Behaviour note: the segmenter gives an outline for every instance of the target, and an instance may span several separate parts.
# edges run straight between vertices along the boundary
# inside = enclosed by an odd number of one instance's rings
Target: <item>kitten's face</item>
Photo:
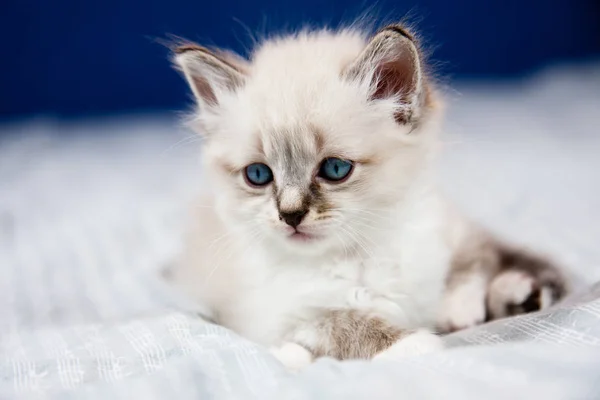
[[[343,250],[374,246],[375,235],[390,229],[389,211],[396,207],[425,166],[429,147],[429,136],[421,132],[408,133],[415,127],[408,124],[399,124],[397,99],[373,99],[371,86],[344,76],[344,71],[360,53],[365,44],[353,37],[345,42],[346,49],[339,49],[339,38],[325,37],[314,43],[315,47],[331,47],[329,56],[326,48],[317,65],[313,59],[301,57],[307,43],[292,42],[263,50],[245,70],[243,83],[219,94],[219,103],[208,106],[201,115],[202,127],[208,134],[204,152],[206,165],[214,184],[216,202],[222,216],[230,225],[243,231],[252,241],[301,253],[318,253],[336,247]]]

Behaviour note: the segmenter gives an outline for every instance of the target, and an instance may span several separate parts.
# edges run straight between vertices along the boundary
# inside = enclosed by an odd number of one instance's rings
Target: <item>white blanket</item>
[[[282,399],[426,398],[461,399],[499,398],[600,399],[600,286],[588,287],[600,279],[600,134],[600,70],[599,65],[564,71],[551,71],[511,87],[470,86],[450,95],[449,125],[441,174],[445,190],[474,216],[509,239],[537,247],[564,263],[577,279],[580,295],[560,307],[538,314],[500,321],[446,337],[451,350],[397,362],[337,362],[323,359],[296,376],[289,374],[263,349],[222,328],[208,324],[187,311],[188,305],[161,282],[158,272],[179,250],[189,204],[204,186],[196,167],[198,142],[170,117],[133,117],[100,121],[59,122],[43,119],[1,126],[0,135],[0,398],[126,398],[149,399],[267,398]]]

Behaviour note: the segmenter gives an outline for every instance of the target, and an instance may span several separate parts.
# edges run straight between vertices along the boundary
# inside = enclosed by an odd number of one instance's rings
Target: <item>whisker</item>
[[[222,258],[217,262],[208,275],[204,278],[204,282],[203,287],[205,287],[209,283],[210,279],[219,268],[234,255],[235,251],[229,251],[227,258]],[[210,259],[215,259],[212,261],[216,261],[217,257],[222,251],[230,246],[233,242],[234,235],[229,235],[228,239],[221,248],[214,253]],[[251,237],[255,236],[260,230],[257,226],[247,233]],[[230,233],[234,233],[232,230]]]
[[[372,253],[368,250],[365,244],[361,241],[360,237],[356,236],[356,234],[352,231],[346,228],[350,228],[347,226],[340,225],[340,229],[348,234],[353,241],[359,246],[360,246],[363,251],[368,255],[373,258],[374,257]]]
[[[163,157],[169,152],[176,149],[179,146],[181,146],[185,144],[188,145],[193,143],[200,142],[203,140],[200,136],[196,135],[190,135],[182,139],[171,145],[162,152],[160,156]]]

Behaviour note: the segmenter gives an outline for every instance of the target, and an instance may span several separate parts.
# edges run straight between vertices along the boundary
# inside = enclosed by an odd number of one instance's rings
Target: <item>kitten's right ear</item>
[[[203,109],[218,105],[220,97],[225,93],[233,91],[243,85],[246,77],[245,66],[241,58],[230,53],[220,52],[213,52],[203,47],[193,44],[189,44],[174,48],[174,62],[183,73],[195,97],[199,107]]]

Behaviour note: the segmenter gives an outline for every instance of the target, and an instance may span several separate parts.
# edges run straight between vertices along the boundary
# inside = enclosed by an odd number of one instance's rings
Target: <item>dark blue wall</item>
[[[301,22],[334,23],[356,16],[368,6],[367,2],[335,0],[234,0],[230,1],[176,0],[3,0],[0,6],[0,34],[3,52],[0,63],[0,117],[10,117],[41,113],[50,113],[68,116],[86,114],[181,108],[187,101],[187,92],[181,79],[169,66],[166,49],[154,41],[170,33],[203,42],[240,50],[249,42],[245,29],[236,19],[254,31],[298,26]],[[443,62],[442,72],[454,77],[504,77],[522,74],[549,63],[565,60],[588,58],[600,54],[600,0],[458,0],[380,1],[376,9],[385,17],[401,16],[408,12],[414,16],[422,33],[436,48],[434,58]]]

